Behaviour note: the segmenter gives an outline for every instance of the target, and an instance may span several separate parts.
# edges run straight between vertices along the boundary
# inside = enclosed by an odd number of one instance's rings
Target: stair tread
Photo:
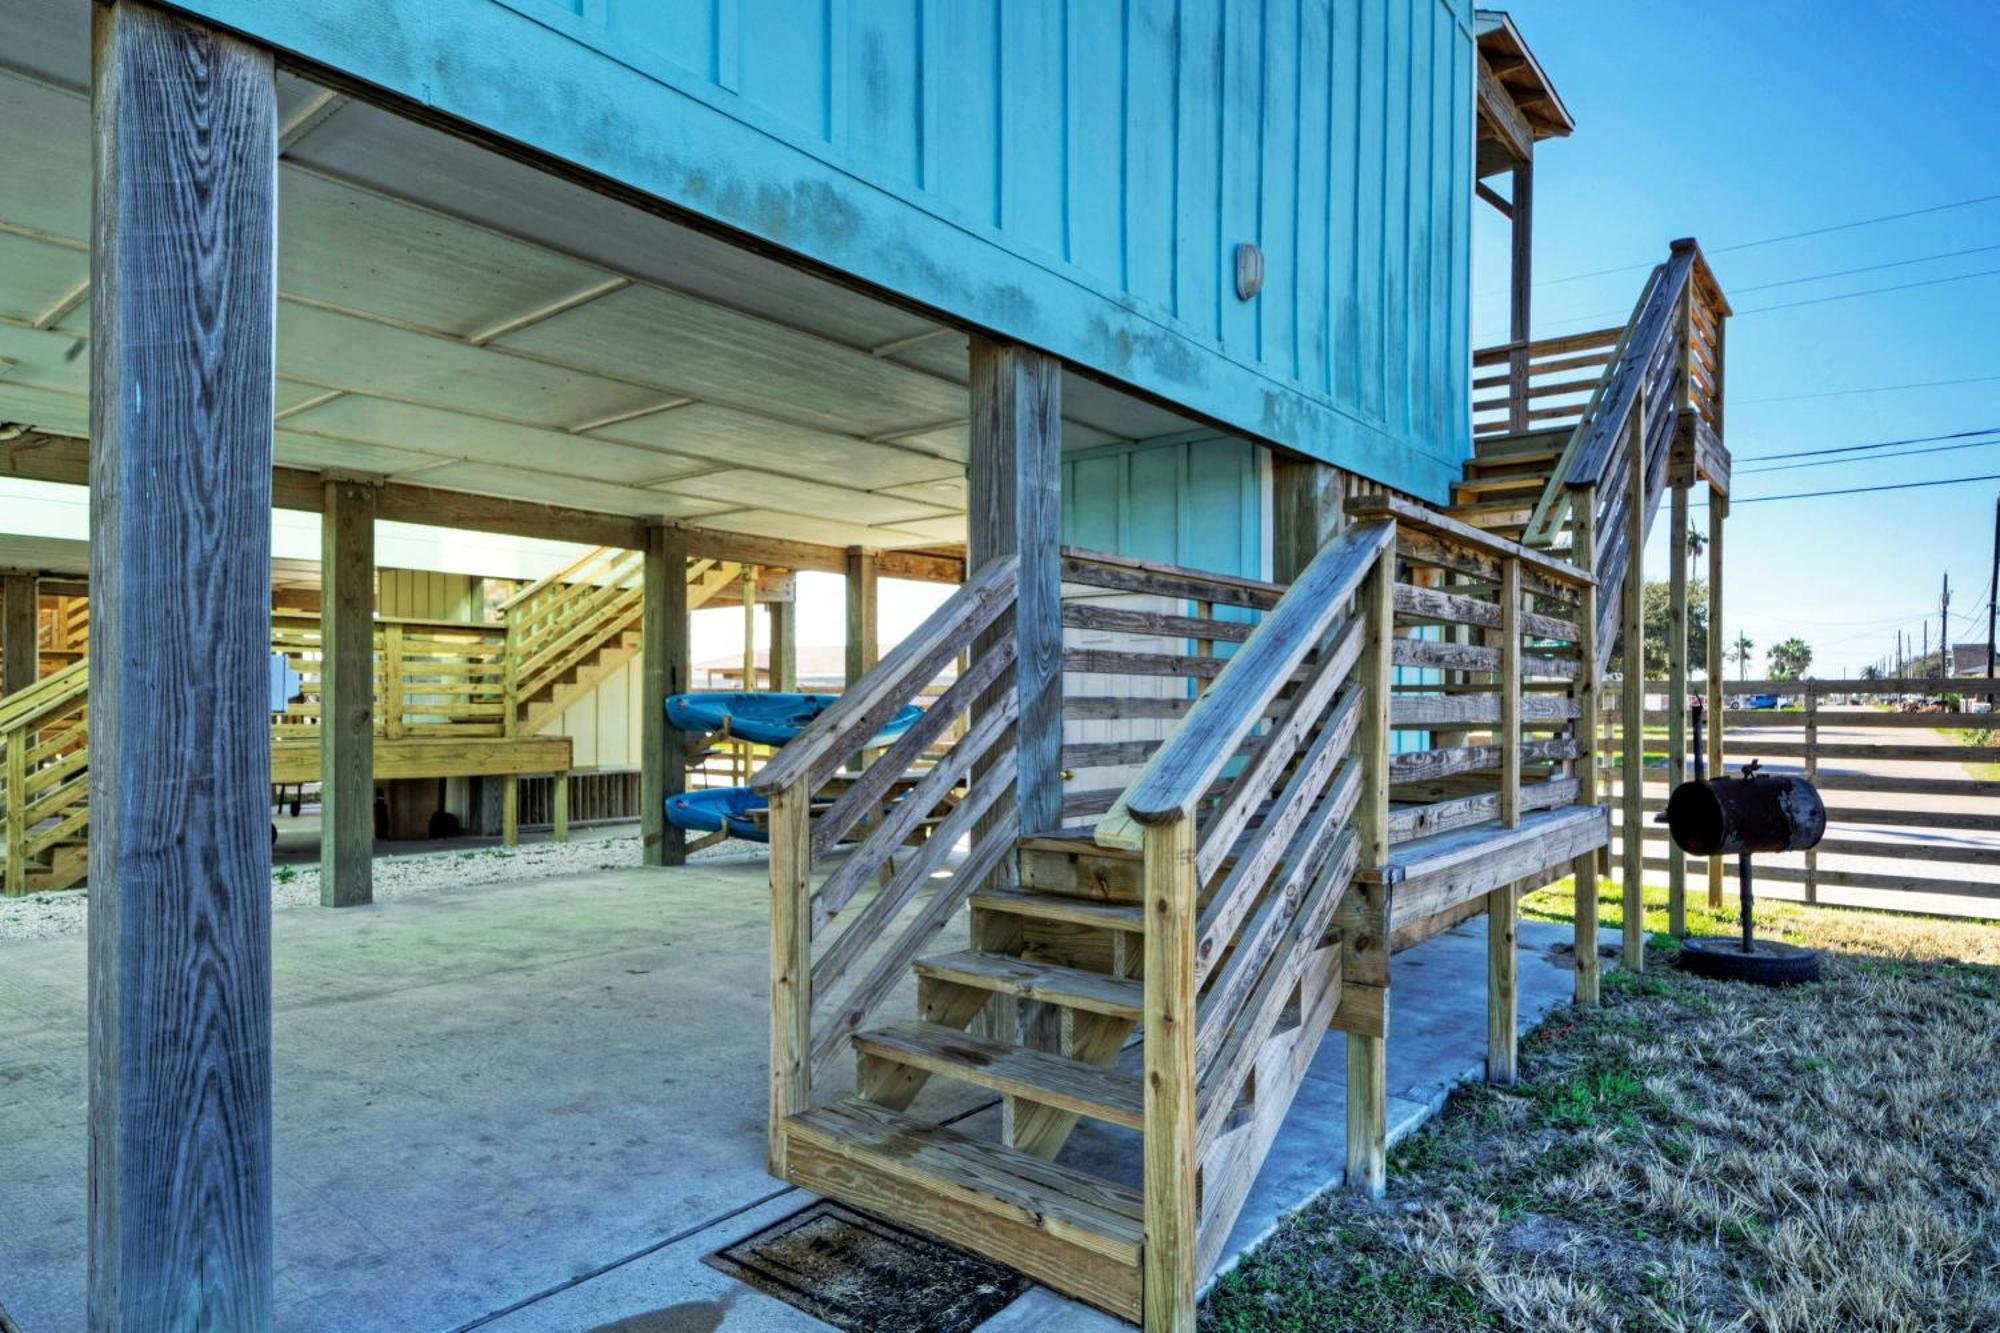
[[[1071,924],[1142,933],[1144,927],[1144,910],[1139,904],[1078,897],[1072,895],[1014,890],[986,890],[973,895],[971,903],[973,907]]]
[[[1028,1100],[1130,1128],[1143,1128],[1143,1088],[1137,1076],[1052,1053],[993,1041],[953,1028],[916,1019],[859,1034],[854,1041],[860,1051]]]
[[[797,1114],[787,1121],[787,1137],[800,1137],[824,1149],[968,1204],[1023,1223],[1123,1262],[1138,1264],[1144,1240],[1142,1196],[1134,1190],[1096,1176],[853,1098]]]
[[[1498,476],[1473,477],[1454,483],[1454,494],[1489,494],[1497,492],[1530,492],[1544,489],[1548,483],[1546,474],[1529,473]]]
[[[971,950],[919,959],[914,966],[919,974],[1111,1016],[1138,1019],[1143,1015],[1144,993],[1143,982],[1080,969]]]

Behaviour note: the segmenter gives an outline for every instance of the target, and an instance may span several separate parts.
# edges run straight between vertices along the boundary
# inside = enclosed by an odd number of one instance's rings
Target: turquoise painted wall
[[[1262,451],[1246,441],[1224,438],[1104,446],[1067,454],[1063,461],[1061,532],[1065,544],[1233,575],[1265,577],[1267,568]]]
[[[1440,501],[1469,443],[1466,384],[1473,71],[1470,0],[326,0],[290,6],[263,0],[181,0],[185,8],[933,307],[1156,393],[1242,433],[1286,445]],[[1263,248],[1267,285],[1249,302],[1234,293],[1234,250],[1244,241]]]

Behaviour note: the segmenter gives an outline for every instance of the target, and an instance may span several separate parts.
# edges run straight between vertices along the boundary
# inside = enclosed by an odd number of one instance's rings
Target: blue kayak
[[[760,692],[702,692],[671,695],[664,701],[669,723],[684,732],[721,733],[756,744],[779,747],[796,738],[809,723],[838,699],[839,695]],[[903,707],[864,747],[877,748],[888,745],[921,717],[924,709],[914,704]]]
[[[669,797],[664,804],[667,821],[676,827],[695,832],[715,832],[727,830],[732,837],[767,843],[769,835],[748,815],[768,808],[767,798],[748,787],[732,786],[696,790]]]

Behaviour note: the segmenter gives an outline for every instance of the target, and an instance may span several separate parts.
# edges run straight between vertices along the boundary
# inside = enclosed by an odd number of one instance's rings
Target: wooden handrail
[[[585,581],[576,577],[582,570],[609,557],[611,566],[614,570],[621,564],[630,564],[636,568],[643,560],[643,553],[621,548],[597,547],[586,551],[568,564],[525,586],[499,604],[498,609],[502,614],[552,588]]]
[[[1012,604],[1019,571],[1019,557],[1010,555],[991,560],[858,682],[854,682],[752,778],[750,785],[761,793],[779,790],[821,770],[859,748],[888,718],[874,719],[886,708],[890,714],[934,678],[943,667]]]
[[[1616,342],[1625,327],[1621,325],[1538,339],[1490,345],[1474,350],[1472,362],[1475,366],[1504,365],[1512,353],[1525,350],[1530,357],[1586,350]]]
[[[1599,485],[1617,443],[1622,437],[1627,418],[1642,399],[1642,386],[1663,342],[1679,328],[1675,317],[1699,252],[1692,240],[1675,241],[1671,257],[1659,270],[1606,387],[1604,399],[1589,420],[1589,428],[1563,482],[1571,488]]]
[[[1359,522],[1325,547],[1268,614],[1263,624],[1237,651],[1172,736],[1159,749],[1096,831],[1099,845],[1137,849],[1144,846],[1144,835],[1134,824],[1156,825],[1192,816],[1197,802],[1264,716],[1269,705],[1320,640],[1373,565],[1394,544],[1394,522]]]
[[[1527,547],[1400,497],[1386,495],[1357,497],[1348,502],[1347,513],[1363,520],[1390,519],[1403,526],[1428,532],[1447,541],[1500,560],[1515,559],[1554,582],[1576,587],[1590,586],[1598,581],[1593,573],[1546,552]]]
[[[88,658],[84,657],[54,673],[40,678],[32,684],[0,699],[0,731],[11,730],[66,706],[86,691],[88,686]]]

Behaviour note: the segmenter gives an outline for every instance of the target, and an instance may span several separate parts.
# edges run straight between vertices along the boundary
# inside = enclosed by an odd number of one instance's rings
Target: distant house
[[[1988,645],[1982,642],[1968,644],[1962,643],[1952,645],[1951,675],[1956,676],[1983,676],[1987,674],[1988,658]]]

